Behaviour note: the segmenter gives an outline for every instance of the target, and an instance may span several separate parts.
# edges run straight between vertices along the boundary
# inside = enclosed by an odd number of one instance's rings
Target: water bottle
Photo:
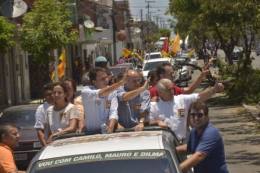
[[[106,134],[107,132],[107,127],[106,123],[102,123],[104,124],[101,124],[100,128],[101,126],[101,132],[102,134]]]

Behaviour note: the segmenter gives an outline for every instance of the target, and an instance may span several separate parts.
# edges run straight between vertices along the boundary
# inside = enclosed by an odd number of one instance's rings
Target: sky
[[[155,2],[151,2],[150,5],[151,16],[158,16],[163,19],[159,19],[162,20],[167,21],[167,19],[171,18],[170,16],[166,16],[165,13],[167,11],[169,4],[169,0],[149,0]],[[140,10],[143,9],[143,20],[147,19],[146,18],[147,10],[147,5],[146,0],[129,0],[130,8],[131,13],[133,18],[138,18],[140,19],[141,14]],[[152,17],[153,20],[155,20],[155,17]]]

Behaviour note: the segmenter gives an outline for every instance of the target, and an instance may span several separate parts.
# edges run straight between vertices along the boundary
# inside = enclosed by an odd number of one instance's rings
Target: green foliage
[[[230,78],[234,79],[230,82],[230,84],[225,86],[225,90],[229,98],[232,98],[232,100],[236,100],[236,102],[241,103],[241,102],[252,103],[258,103],[260,100],[260,92],[259,87],[260,89],[260,70],[256,70],[254,69],[249,66],[245,68],[240,63],[236,64],[230,65],[224,63],[218,62],[218,66],[220,67],[220,74],[224,80]]]
[[[14,45],[15,44],[14,40],[15,26],[15,25],[7,21],[7,19],[1,16],[0,17],[0,52],[2,53],[6,51],[6,49],[7,49]]]
[[[34,55],[34,57],[37,57],[39,61],[48,61],[49,54],[52,50],[60,48],[70,43],[74,42],[77,38],[77,32],[72,26],[72,22],[70,21],[70,17],[69,4],[68,0],[36,0],[32,10],[24,16],[23,21],[23,25],[21,31],[21,35],[22,47],[26,50]]]
[[[160,32],[160,36],[163,37],[168,37],[169,39],[171,32],[169,29],[160,29],[159,32]]]
[[[232,65],[231,54],[235,45],[238,45],[239,41],[240,41],[244,49],[246,58],[250,57],[251,48],[254,36],[259,32],[260,24],[259,20],[260,20],[259,2],[256,0],[220,0],[216,1],[208,0],[170,0],[170,11],[178,20],[176,27],[179,32],[181,36],[190,35],[191,43],[197,48],[201,48],[203,44],[206,40],[217,41],[221,43],[221,47],[224,51],[231,64]]]

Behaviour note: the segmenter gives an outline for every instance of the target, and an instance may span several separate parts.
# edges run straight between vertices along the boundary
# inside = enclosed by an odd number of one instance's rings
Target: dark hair
[[[95,67],[97,67],[106,68],[107,66],[107,62],[95,62]]]
[[[53,83],[53,89],[55,86],[59,86],[57,85],[61,86],[65,94],[66,92],[66,95],[68,91],[67,88],[67,84],[63,82],[57,82]]]
[[[147,76],[147,80],[149,77],[151,82],[152,82],[156,79],[158,79],[157,76],[156,71],[154,70],[150,71],[149,71]]]
[[[65,83],[67,82],[71,82],[74,92],[76,92],[77,86],[75,80],[69,78],[65,78],[63,81]]]
[[[160,75],[162,74],[166,74],[164,73],[166,72],[164,68],[166,67],[164,66],[171,66],[172,68],[172,66],[169,62],[165,62],[161,64],[162,65],[157,66],[156,70],[156,74],[158,78],[159,79],[160,79]]]
[[[102,72],[107,73],[107,70],[105,68],[97,67],[92,69],[89,71],[89,78],[91,83],[93,84],[93,81],[95,81],[97,76],[97,72]]]
[[[192,109],[199,110],[203,110],[204,113],[207,117],[208,115],[208,110],[209,112],[207,104],[205,102],[197,101],[193,103],[192,103],[189,109],[188,114],[190,114],[191,110]]]
[[[53,90],[53,83],[48,83],[43,86],[43,90],[44,92],[48,90]]]
[[[1,124],[0,127],[0,142],[2,142],[2,140],[3,136],[7,134],[10,127],[17,128],[14,124],[6,123],[5,124]]]

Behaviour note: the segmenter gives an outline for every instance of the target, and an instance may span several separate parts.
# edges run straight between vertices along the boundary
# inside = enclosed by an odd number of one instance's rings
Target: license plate
[[[19,161],[23,160],[27,160],[28,158],[28,157],[27,153],[17,153],[14,155],[15,159],[15,160]]]
[[[34,148],[41,148],[42,146],[40,142],[34,142],[33,145]]]

